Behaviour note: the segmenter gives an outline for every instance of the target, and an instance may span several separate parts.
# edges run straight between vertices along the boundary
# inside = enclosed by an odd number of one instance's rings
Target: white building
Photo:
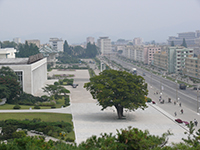
[[[0,49],[0,59],[5,58],[15,58],[16,49],[12,48],[2,48],[4,49]]]
[[[141,39],[143,38],[138,37],[133,39],[133,44],[136,45],[142,45],[143,40]]]
[[[49,43],[50,41],[50,45],[52,49],[58,51],[59,52],[63,52],[63,40],[62,39],[54,38],[50,38]]]
[[[15,44],[20,44],[21,42],[21,38],[17,37],[18,38],[13,38],[13,42],[17,43]]]
[[[6,59],[8,58],[2,59],[0,59],[0,68],[3,66],[7,66],[11,68],[17,74],[18,78],[19,81],[22,86],[23,91],[25,92],[33,95],[36,94],[39,89],[44,86],[46,81],[47,81],[47,59],[45,58],[43,58],[42,54],[36,54],[38,55],[31,56],[28,58],[12,58]]]
[[[87,43],[91,42],[89,43],[94,44],[95,44],[95,38],[93,37],[87,37],[86,42]]]
[[[97,41],[97,46],[98,46],[100,51],[102,55],[109,54],[112,52],[111,40],[107,37],[100,37]]]

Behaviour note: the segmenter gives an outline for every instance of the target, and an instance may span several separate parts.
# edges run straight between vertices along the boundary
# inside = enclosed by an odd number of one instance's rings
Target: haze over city
[[[52,0],[45,0],[41,1],[37,0],[9,0],[11,1],[4,0],[0,0],[0,16],[1,20],[0,31],[0,41],[11,40],[16,37],[20,37],[24,41],[27,39],[40,39],[42,44],[48,42],[50,37],[58,37],[68,41],[71,44],[84,42],[86,37],[91,36],[95,37],[95,41],[100,36],[109,36],[112,41],[122,38],[131,40],[135,37],[140,37],[147,41],[166,42],[168,36],[177,36],[177,33],[193,31],[199,29],[200,23],[200,19],[197,14],[200,14],[200,1],[198,0],[145,0],[141,1],[131,0],[121,1],[123,0],[77,0],[73,1],[59,0],[56,1]]]

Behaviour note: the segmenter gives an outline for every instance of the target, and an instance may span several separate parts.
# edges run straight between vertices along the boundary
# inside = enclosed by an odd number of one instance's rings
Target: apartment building
[[[183,73],[188,76],[200,79],[200,55],[197,57],[187,57],[185,60],[185,68]]]
[[[13,42],[17,43],[15,44],[20,44],[21,42],[21,38],[17,37],[15,38],[13,38]]]
[[[143,41],[142,38],[138,37],[136,38],[134,38],[133,41],[133,45],[142,45]]]
[[[154,58],[154,54],[156,53],[160,53],[161,52],[161,48],[153,45],[147,45],[149,46],[145,46],[144,49],[144,64],[152,64]]]
[[[154,53],[154,59],[152,65],[158,68],[160,68],[166,70],[167,70],[168,66],[168,56],[166,52],[165,51],[158,53],[159,52]]]
[[[169,47],[168,50],[168,73],[182,73],[185,67],[185,59],[190,56],[190,57],[194,55],[194,53],[193,49],[187,48],[180,46],[179,47],[175,46],[173,47]]]
[[[97,41],[97,45],[102,55],[109,54],[112,52],[111,39],[108,38],[110,37],[100,37]]]
[[[59,52],[63,52],[63,40],[60,38],[61,39],[57,38],[50,38],[49,43],[50,41],[50,45],[52,49],[58,51]]]

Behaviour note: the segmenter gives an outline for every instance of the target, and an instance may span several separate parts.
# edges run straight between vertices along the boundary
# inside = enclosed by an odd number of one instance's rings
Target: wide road
[[[197,112],[197,107],[199,107],[199,104],[197,104],[197,91],[194,90],[190,88],[186,88],[186,90],[181,90],[180,91],[178,83],[176,86],[176,83],[162,77],[149,72],[131,64],[113,56],[112,57],[111,55],[110,60],[113,60],[119,64],[120,64],[125,68],[131,69],[132,68],[137,68],[138,75],[143,75],[144,72],[145,74],[145,76],[143,76],[146,82],[150,84],[155,91],[160,91],[162,85],[164,90],[162,92],[163,94],[168,96],[169,97],[173,99],[171,100],[176,100],[176,88],[178,92],[177,96],[182,104],[183,105],[187,106],[190,109],[196,112]]]

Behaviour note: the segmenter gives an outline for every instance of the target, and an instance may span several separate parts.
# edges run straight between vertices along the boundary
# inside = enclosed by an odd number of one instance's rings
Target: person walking
[[[174,115],[177,116],[177,114],[178,113],[174,112]]]
[[[174,105],[176,105],[176,101],[174,101]]]
[[[183,109],[181,109],[181,114],[183,114]]]
[[[196,119],[194,119],[194,123],[196,127],[198,123]]]
[[[181,103],[179,103],[180,108],[181,107]]]

